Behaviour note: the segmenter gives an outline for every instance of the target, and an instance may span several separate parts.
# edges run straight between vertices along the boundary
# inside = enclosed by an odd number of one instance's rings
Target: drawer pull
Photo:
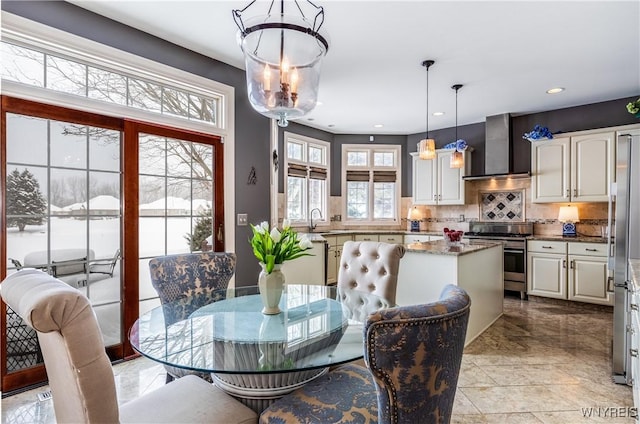
[[[591,248],[587,248],[584,250],[591,252],[596,252],[599,250]]]
[[[542,248],[547,249],[551,249],[554,247],[550,246],[542,246]]]
[[[630,356],[634,357],[638,357],[638,349],[630,349]]]

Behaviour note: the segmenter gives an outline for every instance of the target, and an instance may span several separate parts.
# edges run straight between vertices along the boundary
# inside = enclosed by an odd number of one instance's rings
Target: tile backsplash
[[[568,203],[531,203],[530,186],[530,179],[514,179],[510,180],[486,180],[466,181],[466,205],[438,206],[418,206],[425,217],[420,223],[421,231],[440,232],[445,226],[467,231],[469,221],[486,221],[490,212],[494,213],[496,218],[515,222],[525,221],[534,223],[534,233],[540,235],[562,235],[562,225],[557,219],[560,206],[566,206]],[[576,225],[578,234],[592,236],[601,236],[602,227],[607,225],[608,204],[604,202],[594,202],[592,203],[571,203],[578,207],[580,220]],[[372,229],[398,230],[405,231],[409,229],[409,224],[406,219],[408,210],[412,205],[412,197],[402,197],[400,214],[401,222],[396,226],[358,226],[357,229],[367,230]],[[329,216],[342,215],[342,196],[331,196],[329,204]],[[331,220],[325,230],[353,229],[354,227],[345,225],[344,220],[337,221]],[[279,193],[279,217],[281,221],[284,211],[284,195]],[[493,193],[494,199],[489,199]],[[503,206],[501,210],[500,202]]]

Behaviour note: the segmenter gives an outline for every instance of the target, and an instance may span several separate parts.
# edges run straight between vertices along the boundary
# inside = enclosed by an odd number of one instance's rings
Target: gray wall
[[[186,49],[80,8],[68,3],[56,1],[4,1],[0,5],[3,10],[130,53],[235,87],[235,118],[236,122],[235,137],[236,156],[234,170],[236,183],[235,190],[235,208],[237,213],[248,213],[249,222],[268,221],[270,212],[269,203],[269,193],[270,121],[253,110],[248,101],[244,71]],[[252,285],[257,283],[257,276],[260,269],[254,257],[248,241],[251,233],[248,227],[236,227],[235,240],[237,258],[236,280],[238,285]],[[247,179],[252,166],[256,168],[257,180],[256,185],[247,185]]]

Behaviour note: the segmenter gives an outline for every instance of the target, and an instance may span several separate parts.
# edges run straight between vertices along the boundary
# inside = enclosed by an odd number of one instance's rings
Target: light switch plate
[[[248,224],[248,215],[246,214],[237,214],[237,226],[247,226]]]

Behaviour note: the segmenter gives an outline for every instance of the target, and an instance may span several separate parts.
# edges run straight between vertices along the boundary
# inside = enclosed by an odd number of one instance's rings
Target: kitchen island
[[[504,281],[503,276],[503,245],[499,242],[465,242],[458,246],[449,246],[442,240],[429,242],[405,244],[407,250],[400,264],[396,297],[396,303],[400,306],[433,302],[438,299],[441,291],[448,284],[454,284],[466,290],[471,298],[471,308],[468,328],[465,343],[467,345],[484,331],[503,314]]]

